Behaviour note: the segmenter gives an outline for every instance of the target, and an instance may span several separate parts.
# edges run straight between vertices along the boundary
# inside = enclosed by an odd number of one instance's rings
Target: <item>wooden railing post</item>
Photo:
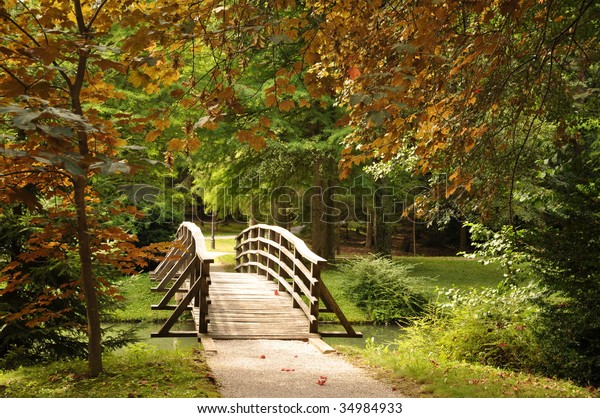
[[[199,296],[200,300],[199,307],[199,333],[203,334],[208,332],[208,323],[207,319],[208,313],[209,282],[210,272],[210,263],[203,261],[199,261],[200,265],[198,266],[200,275],[199,280],[201,281],[200,288]]]
[[[310,323],[309,327],[310,333],[318,334],[319,316],[320,285],[321,283],[321,266],[318,261],[317,263],[311,263],[311,271],[313,278],[316,280],[310,284],[310,293],[313,298],[310,307],[311,317],[312,315],[316,319]]]

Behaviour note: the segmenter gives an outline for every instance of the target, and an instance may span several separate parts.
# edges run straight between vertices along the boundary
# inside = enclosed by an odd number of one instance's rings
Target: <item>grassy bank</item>
[[[377,372],[379,377],[389,382],[408,397],[469,398],[575,398],[600,397],[600,392],[596,389],[580,387],[568,381],[544,377],[526,373],[519,373],[472,363],[448,361],[438,358],[433,358],[427,353],[402,349],[397,351],[375,344],[363,350],[344,346],[335,347],[348,356],[352,361],[369,367]]]
[[[150,282],[149,275],[144,273],[136,276],[124,277],[119,286],[121,295],[124,299],[123,307],[115,312],[115,320],[122,322],[154,322],[163,321],[170,315],[170,311],[154,311],[150,309],[151,305],[158,303],[164,295],[163,293],[149,291],[154,284]]]
[[[100,377],[93,379],[84,378],[88,365],[83,361],[58,362],[42,366],[24,367],[14,371],[0,371],[0,397],[18,398],[22,397],[59,398],[131,398],[144,397],[195,398],[220,397],[212,375],[205,362],[202,353],[197,349],[160,350],[144,345],[132,345],[122,353],[105,356],[105,371]]]

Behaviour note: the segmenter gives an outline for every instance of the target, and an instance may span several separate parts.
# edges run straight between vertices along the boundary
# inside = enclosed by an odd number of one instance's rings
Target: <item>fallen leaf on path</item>
[[[326,376],[320,376],[320,377],[316,382],[317,384],[322,386],[325,385],[325,384],[328,379]]]

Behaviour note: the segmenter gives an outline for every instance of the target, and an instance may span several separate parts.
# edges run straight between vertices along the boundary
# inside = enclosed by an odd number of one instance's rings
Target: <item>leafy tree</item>
[[[533,256],[535,270],[539,272],[541,284],[548,289],[549,296],[542,305],[542,323],[540,341],[547,359],[548,373],[564,376],[586,384],[598,385],[600,381],[600,273],[598,266],[600,249],[600,139],[597,129],[585,132],[578,144],[566,147],[558,153],[549,168],[550,172],[543,182],[545,202],[536,221],[539,225],[530,225],[530,233],[525,240],[528,245],[528,253]]]
[[[33,261],[47,256],[62,260],[66,251],[78,254],[79,288],[85,302],[88,342],[89,376],[97,376],[102,370],[100,309],[98,295],[108,291],[102,278],[94,275],[94,263],[117,263],[125,271],[131,271],[130,261],[123,254],[133,249],[131,236],[117,227],[101,227],[99,213],[109,212],[109,208],[96,205],[98,196],[93,193],[93,176],[99,174],[109,175],[132,171],[132,165],[118,158],[118,149],[126,144],[119,132],[118,125],[129,116],[114,114],[115,118],[105,118],[96,106],[122,96],[111,83],[104,81],[104,74],[114,72],[125,73],[129,67],[133,84],[148,71],[167,84],[177,77],[177,68],[148,67],[157,61],[147,51],[152,45],[163,46],[160,36],[166,26],[158,21],[170,2],[161,2],[151,5],[111,2],[83,3],[78,0],[59,2],[42,0],[33,2],[8,0],[0,3],[0,30],[3,34],[0,51],[2,62],[0,66],[0,110],[7,125],[3,126],[0,188],[3,192],[0,198],[1,203],[21,202],[37,212],[43,233],[37,233],[28,257]],[[138,25],[131,36],[117,48],[108,34],[118,20]],[[12,285],[22,284],[26,277],[13,262],[4,269],[2,280],[9,283],[1,292],[8,295]],[[72,228],[74,236],[53,227],[49,220],[58,218],[74,220],[59,225]],[[148,37],[148,25],[155,25],[155,38]],[[130,127],[147,123],[148,119],[130,123]],[[50,313],[48,309],[40,308],[41,318]],[[158,84],[148,83],[147,91]],[[120,206],[116,204],[110,209],[118,211]],[[38,298],[37,306],[45,306]]]

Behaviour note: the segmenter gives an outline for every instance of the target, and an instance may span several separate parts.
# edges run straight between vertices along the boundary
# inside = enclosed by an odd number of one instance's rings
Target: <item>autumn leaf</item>
[[[277,97],[274,95],[276,94],[268,94],[265,100],[265,105],[267,108],[272,107],[276,107],[277,105]]]
[[[284,112],[288,112],[296,107],[294,101],[288,99],[286,100],[281,101],[278,107],[280,111]]]
[[[148,132],[145,139],[148,142],[153,142],[160,136],[162,132],[158,130],[153,130],[149,132]]]
[[[361,76],[361,72],[359,68],[355,66],[354,66],[350,68],[348,72],[348,75],[351,80],[355,80],[359,77]]]

